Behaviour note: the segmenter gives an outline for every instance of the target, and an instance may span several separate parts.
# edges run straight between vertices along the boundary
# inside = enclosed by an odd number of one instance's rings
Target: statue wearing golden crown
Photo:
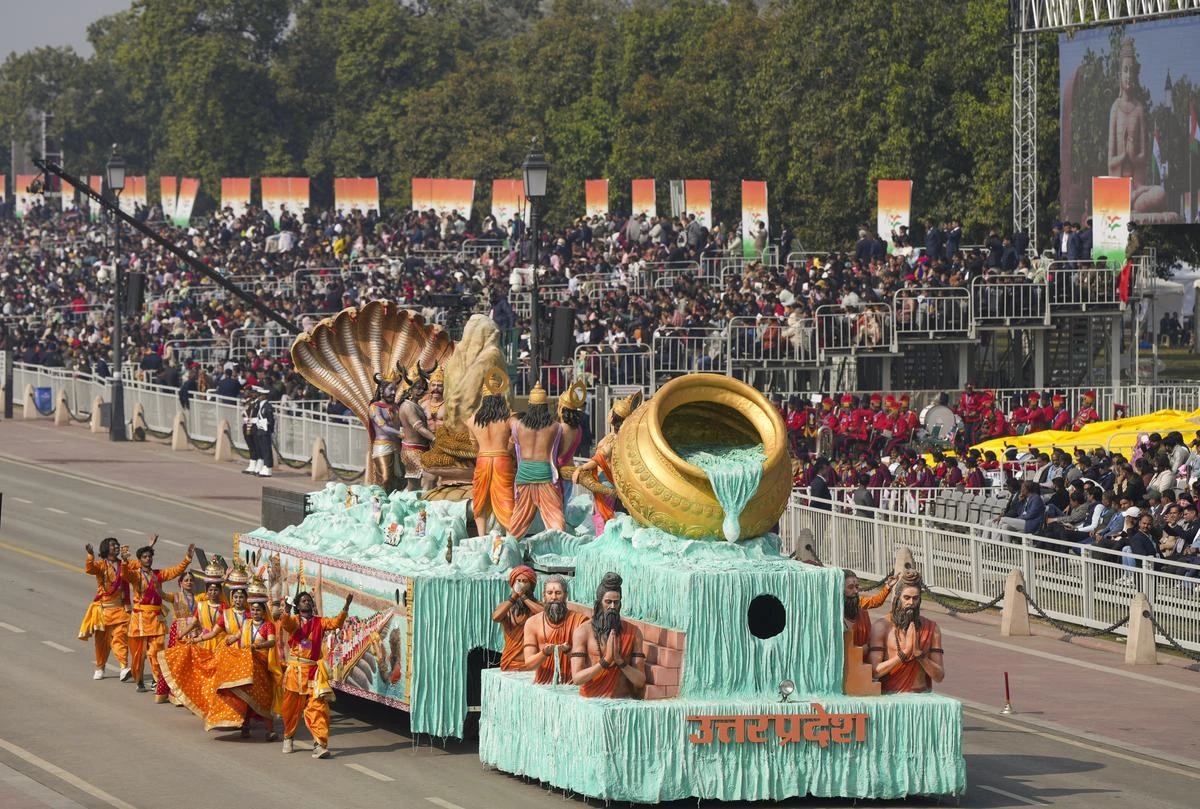
[[[514,508],[509,533],[518,539],[525,535],[536,514],[540,514],[545,527],[560,530],[565,528],[562,491],[558,484],[559,475],[556,463],[563,436],[563,426],[549,406],[547,394],[539,381],[530,393],[528,409],[511,420],[512,438],[517,461]]]
[[[394,371],[386,375],[375,373],[376,391],[368,410],[367,430],[370,441],[370,469],[369,477],[389,492],[399,487],[395,472],[396,456],[402,437],[398,406],[396,405],[398,374]]]
[[[398,415],[403,433],[400,456],[404,471],[405,482],[413,489],[428,490],[436,484],[436,477],[425,471],[421,459],[422,454],[429,450],[435,438],[435,434],[430,428],[426,411],[421,402],[429,391],[431,376],[438,368],[424,369],[418,362],[413,378],[401,371],[407,386],[398,397]]]
[[[617,401],[610,410],[609,419],[610,432],[598,442],[595,452],[590,460],[571,470],[572,483],[581,484],[594,493],[593,521],[598,535],[603,532],[605,524],[614,515],[619,504],[614,484],[614,477],[611,464],[612,455],[622,423],[642,404],[643,396],[640,391]],[[599,481],[597,473],[602,473],[607,481]]]

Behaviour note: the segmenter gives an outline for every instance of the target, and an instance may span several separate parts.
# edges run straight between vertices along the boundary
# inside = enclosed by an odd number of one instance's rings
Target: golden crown
[[[543,405],[547,403],[547,393],[538,380],[529,395],[529,404],[533,406],[539,405]]]
[[[501,396],[506,393],[510,385],[510,381],[506,373],[500,367],[495,367],[490,370],[484,375],[483,382],[483,390],[485,395],[494,396]]]
[[[623,420],[627,418],[643,403],[643,395],[641,391],[637,391],[627,397],[619,400],[612,406],[612,413]]]
[[[586,405],[587,387],[583,380],[576,380],[570,385],[566,391],[559,396],[559,404],[562,409],[580,410]]]
[[[430,376],[430,382],[444,383],[445,379],[445,375],[443,365],[439,364]]]

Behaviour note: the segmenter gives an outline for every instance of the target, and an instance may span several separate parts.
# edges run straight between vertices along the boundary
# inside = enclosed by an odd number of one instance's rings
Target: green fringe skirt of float
[[[958,701],[933,694],[874,697],[812,696],[830,713],[867,713],[865,742],[824,746],[811,742],[779,743],[770,730],[766,743],[730,742],[694,743],[688,740],[698,725],[685,719],[691,715],[749,715],[810,712],[808,696],[781,705],[778,701],[733,699],[705,701],[679,699],[651,701],[582,699],[574,686],[533,686],[530,674],[484,671],[479,753],[483,763],[508,773],[530,777],[579,794],[606,800],[652,803],[693,797],[720,800],[778,800],[805,795],[889,799],[912,795],[961,794],[966,790],[966,770],[961,748],[962,714]]]

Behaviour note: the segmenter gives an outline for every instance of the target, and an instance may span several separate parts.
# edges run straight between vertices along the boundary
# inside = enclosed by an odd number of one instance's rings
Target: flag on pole
[[[1131,295],[1132,266],[1131,262],[1127,259],[1119,274],[1118,281],[1118,292],[1119,298],[1122,303],[1127,303]]]
[[[1190,105],[1190,120],[1189,124],[1190,142],[1190,148],[1194,151],[1200,151],[1200,124],[1198,121],[1194,103]]]

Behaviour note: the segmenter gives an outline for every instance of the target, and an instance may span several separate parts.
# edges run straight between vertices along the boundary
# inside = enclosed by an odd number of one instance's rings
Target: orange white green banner
[[[246,212],[251,203],[251,178],[225,177],[221,179],[221,195],[220,204],[222,212],[228,207],[235,217],[239,217]]]
[[[195,178],[179,178],[172,176],[161,176],[160,181],[160,199],[164,217],[180,228],[188,225],[198,193],[199,185],[199,180]]]
[[[911,208],[912,180],[878,180],[877,221],[876,227],[880,237],[887,243],[889,255],[894,249],[892,234],[902,226],[907,228],[910,224]]]
[[[335,178],[334,187],[335,209],[344,214],[349,214],[353,209],[365,214],[372,210],[379,212],[379,191],[378,178]]]
[[[1103,258],[1108,269],[1120,269],[1125,263],[1131,211],[1131,177],[1092,177],[1093,221],[1093,244],[1090,258],[1096,260]]]
[[[761,259],[761,255],[754,236],[762,229],[769,233],[768,194],[766,181],[742,180],[742,227],[743,255],[747,258]]]
[[[143,176],[127,176],[125,180],[125,186],[119,198],[120,209],[131,216],[135,214],[138,207],[144,208],[148,206],[147,191],[147,178]]]
[[[711,229],[712,209],[711,180],[684,180],[685,213],[696,215],[697,220],[704,228]]]
[[[590,219],[596,217],[604,218],[609,213],[609,181],[604,179],[585,180],[585,214]]]
[[[309,205],[309,177],[264,177],[260,179],[261,185],[262,207],[272,216],[277,228],[282,213],[285,209],[293,216],[300,217]]]
[[[102,209],[99,204],[85,194],[79,193],[80,207],[86,214],[89,221],[95,222],[99,220]],[[104,193],[103,183],[105,179],[100,175],[92,175],[86,178],[89,186],[92,190],[102,194]]]
[[[38,202],[42,195],[28,192],[29,186],[37,179],[39,175],[15,175],[14,202],[14,214],[16,218],[23,218],[29,211]]]
[[[491,211],[492,215],[500,229],[506,232],[510,232],[510,224],[518,215],[525,221],[525,202],[523,181],[518,179],[493,179]]]
[[[413,178],[412,183],[413,209],[417,211],[435,210],[440,217],[455,211],[465,218],[470,218],[473,205],[475,180],[447,179]]]
[[[644,216],[648,219],[657,217],[655,179],[634,179],[632,183],[632,203],[631,210],[634,217]]]

